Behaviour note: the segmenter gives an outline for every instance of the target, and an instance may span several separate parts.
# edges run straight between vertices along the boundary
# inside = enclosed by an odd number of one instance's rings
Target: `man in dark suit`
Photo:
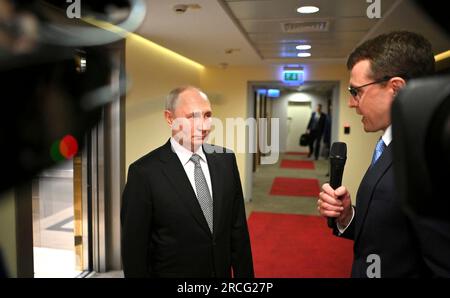
[[[250,278],[254,276],[250,243],[246,219],[242,189],[235,155],[219,147],[203,144],[210,131],[212,111],[209,101],[204,93],[193,87],[182,87],[174,90],[169,94],[166,104],[165,118],[172,130],[172,136],[167,143],[134,162],[129,168],[127,184],[124,191],[121,214],[122,234],[122,257],[125,277],[216,277],[227,278],[232,276]]]
[[[322,113],[322,105],[318,103],[316,112],[313,112],[307,126],[307,132],[310,136],[309,141],[309,152],[308,156],[309,158],[314,152],[315,160],[318,160],[320,149],[320,145],[326,122],[326,118],[327,118],[326,114]]]
[[[357,194],[356,206],[352,206],[350,194],[344,185],[334,190],[328,183],[323,185],[318,202],[318,209],[322,216],[335,218],[334,235],[354,240],[354,256],[351,277],[422,277],[434,274],[428,253],[429,244],[420,243],[413,226],[418,223],[413,223],[403,210],[396,196],[393,172],[392,146],[391,121],[391,105],[398,91],[403,88],[409,79],[429,75],[434,72],[434,58],[430,43],[421,36],[410,32],[401,31],[382,35],[367,41],[354,50],[347,60],[347,67],[351,71],[349,90],[351,94],[349,105],[361,116],[365,132],[383,131],[383,135],[376,144],[371,164],[367,170],[360,184]]]

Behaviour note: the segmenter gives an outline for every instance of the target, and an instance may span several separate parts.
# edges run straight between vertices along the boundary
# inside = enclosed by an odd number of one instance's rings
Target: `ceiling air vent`
[[[293,22],[281,23],[283,32],[290,33],[294,33],[315,32],[327,32],[329,29],[329,22],[327,21],[296,21],[298,22]]]

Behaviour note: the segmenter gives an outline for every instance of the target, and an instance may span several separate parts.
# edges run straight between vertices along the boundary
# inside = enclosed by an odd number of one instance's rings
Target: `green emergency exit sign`
[[[299,72],[285,72],[284,75],[284,81],[298,81],[299,79]]]
[[[283,73],[283,81],[288,84],[302,84],[304,80],[303,75],[303,71],[295,70],[284,70]]]

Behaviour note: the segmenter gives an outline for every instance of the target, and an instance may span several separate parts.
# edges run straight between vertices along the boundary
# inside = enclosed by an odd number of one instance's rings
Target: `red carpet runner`
[[[256,277],[261,278],[293,277],[312,278],[322,278],[349,277],[351,272],[352,252],[353,241],[339,238],[332,235],[324,218],[317,216],[313,216],[286,214],[279,214],[260,212],[252,212],[248,221]]]
[[[319,183],[317,179],[296,178],[276,177],[273,181],[273,183],[270,191],[270,195],[293,196],[297,196],[318,197],[320,190]]]
[[[283,168],[305,169],[310,169],[314,170],[315,168],[315,166],[313,162],[312,161],[292,160],[283,159],[281,162],[280,167]]]

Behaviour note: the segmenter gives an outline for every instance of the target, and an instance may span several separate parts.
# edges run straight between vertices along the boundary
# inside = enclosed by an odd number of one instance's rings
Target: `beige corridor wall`
[[[343,182],[348,187],[354,199],[356,195],[356,190],[369,163],[374,145],[380,134],[368,134],[363,131],[361,123],[361,117],[357,115],[353,109],[348,108],[348,72],[343,63],[334,65],[318,64],[305,66],[305,81],[318,81],[331,80],[340,82],[339,99],[339,140],[348,143],[348,157]],[[249,81],[274,81],[279,80],[280,68],[276,66],[246,67],[242,66],[223,69],[216,67],[208,67],[201,74],[201,87],[211,96],[213,109],[215,117],[223,118],[230,117],[237,117],[248,118],[247,91]],[[243,185],[248,190],[245,194],[247,199],[250,195],[251,184],[246,180],[251,180],[251,160],[247,154],[237,153],[237,159]],[[351,127],[351,134],[343,135],[343,125],[348,123]]]
[[[164,121],[163,116],[164,103],[167,93],[174,87],[187,84],[200,86],[210,96],[214,117],[222,119],[239,117],[245,119],[249,116],[248,83],[256,81],[279,81],[279,66],[251,66],[229,67],[225,69],[217,67],[203,67],[178,55],[174,54],[140,38],[132,37],[127,38],[126,49],[126,68],[128,76],[131,81],[131,87],[127,95],[126,104],[126,168],[135,160],[164,143],[170,135],[170,131]],[[364,133],[359,116],[347,106],[348,97],[347,93],[348,73],[343,63],[333,65],[321,64],[305,65],[305,81],[318,81],[331,80],[340,82],[339,121],[339,140],[348,143],[348,158],[343,181],[348,187],[354,197],[361,179],[369,163],[374,145],[380,134],[370,134]],[[237,160],[245,193],[246,199],[251,198],[251,160],[248,154],[237,153]],[[348,123],[351,127],[351,135],[343,135],[343,125]],[[232,147],[234,151],[238,148]]]
[[[126,169],[133,162],[142,156],[165,143],[171,135],[163,116],[164,107],[166,95],[174,88],[183,85],[190,85],[199,86],[200,80],[200,74],[204,67],[184,58],[136,35],[132,35],[126,39],[126,72],[131,85],[126,97],[125,131],[126,137]]]

